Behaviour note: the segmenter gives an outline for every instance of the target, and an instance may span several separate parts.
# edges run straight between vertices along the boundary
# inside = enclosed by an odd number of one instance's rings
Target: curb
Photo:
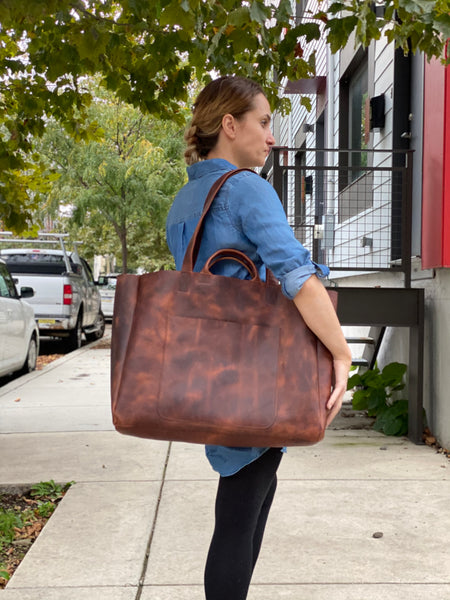
[[[78,349],[67,354],[53,361],[39,370],[35,370],[25,375],[20,376],[19,378],[6,384],[0,388],[0,398],[10,392],[20,388],[24,385],[28,384],[31,381],[47,373],[58,366],[76,358],[81,354],[92,349],[97,344],[109,338],[107,336],[103,336],[102,338],[86,344]]]

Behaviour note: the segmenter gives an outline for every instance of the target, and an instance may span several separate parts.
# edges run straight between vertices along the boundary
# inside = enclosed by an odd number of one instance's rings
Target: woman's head
[[[193,117],[190,126],[185,135],[187,146],[185,153],[185,158],[188,165],[207,158],[208,154],[216,147],[222,127],[224,115],[232,115],[238,122],[247,113],[255,108],[255,98],[260,97],[265,97],[261,86],[252,80],[235,76],[225,76],[210,82],[200,93],[194,105]]]

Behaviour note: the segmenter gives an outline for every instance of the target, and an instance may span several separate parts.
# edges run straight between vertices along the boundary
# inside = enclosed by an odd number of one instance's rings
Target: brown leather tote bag
[[[112,415],[115,428],[122,433],[146,438],[232,446],[288,446],[313,444],[323,439],[326,423],[326,403],[332,387],[332,359],[329,352],[305,324],[293,302],[285,297],[273,275],[265,283],[260,280],[256,266],[245,254],[233,249],[220,250],[210,257],[201,272],[193,272],[200,242],[204,218],[222,184],[237,171],[231,171],[220,178],[212,187],[206,200],[202,216],[187,250],[181,271],[162,271],[141,275],[121,275],[117,282],[112,332],[111,371]],[[216,262],[224,259],[237,261],[246,267],[252,278],[245,280],[211,274],[210,269]],[[329,292],[335,304],[337,292]]]

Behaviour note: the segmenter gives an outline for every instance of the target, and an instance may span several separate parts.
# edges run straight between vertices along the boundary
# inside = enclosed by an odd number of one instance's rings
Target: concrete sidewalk
[[[87,346],[49,365],[43,371],[32,373],[0,388],[0,486],[15,486],[53,479],[59,483],[75,482],[0,596],[1,600],[203,600],[202,582],[204,564],[212,530],[216,476],[208,465],[202,446],[144,440],[123,436],[113,431],[109,406],[109,350]],[[365,429],[347,428],[358,420],[339,418],[322,443],[314,447],[289,449],[279,469],[279,485],[248,600],[450,600],[450,461],[426,446],[416,446],[404,439],[389,438]]]

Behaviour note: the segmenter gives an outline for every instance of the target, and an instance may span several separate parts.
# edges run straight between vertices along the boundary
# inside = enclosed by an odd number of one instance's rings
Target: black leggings
[[[255,461],[242,469],[234,475],[227,477],[220,477],[215,505],[215,528],[208,555],[205,572],[205,588],[206,600],[245,600],[261,545],[268,515],[276,489],[277,481],[276,472],[283,454],[279,448],[271,448]]]

